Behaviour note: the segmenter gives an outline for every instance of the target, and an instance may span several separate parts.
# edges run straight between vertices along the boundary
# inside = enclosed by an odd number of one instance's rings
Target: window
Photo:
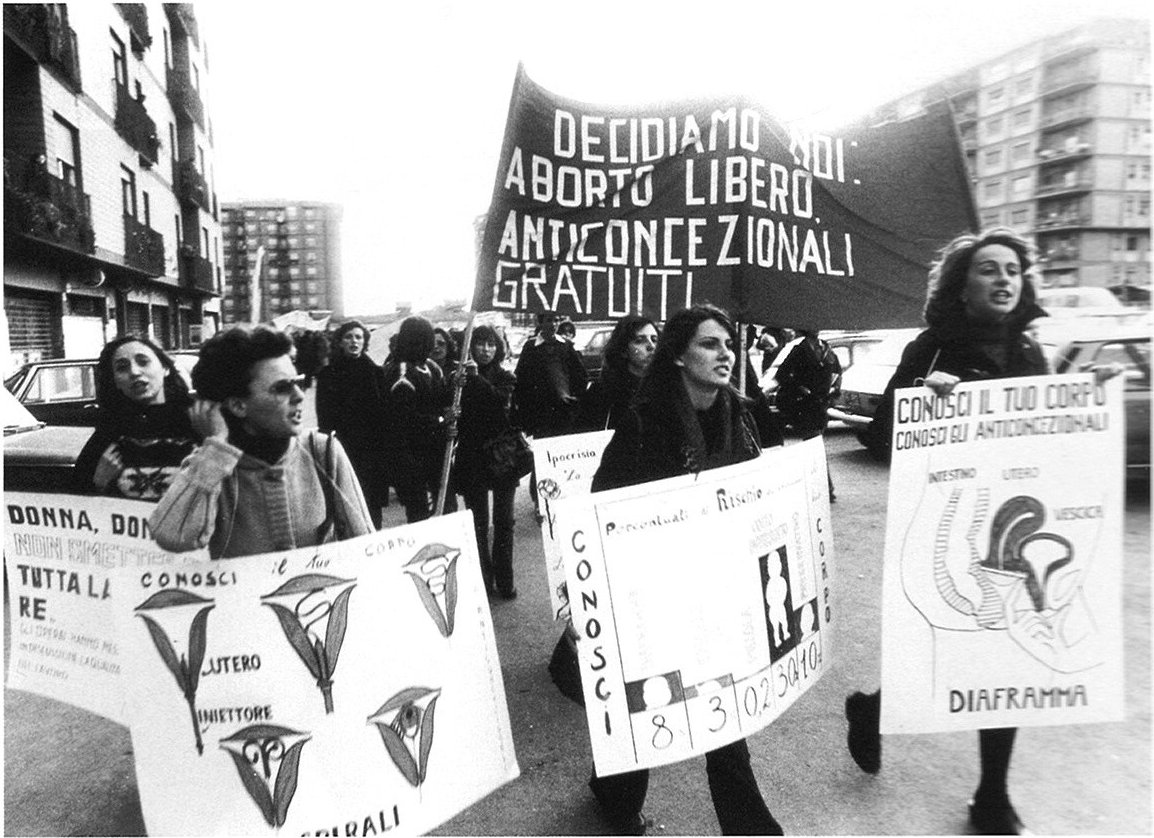
[[[1028,175],[1013,177],[1012,186],[1012,194],[1014,198],[1022,198],[1029,195],[1031,186],[1031,179]]]
[[[1012,211],[1011,220],[1011,224],[1016,227],[1023,227],[1027,225],[1029,221],[1029,213],[1028,209],[1017,209]]]
[[[54,114],[55,148],[58,176],[69,185],[78,186],[79,139],[77,130],[59,116]]]
[[[171,59],[169,36],[169,32],[167,28],[162,28],[164,56],[165,67],[172,70],[173,66]]]
[[[1004,94],[1004,87],[998,86],[987,91],[987,104],[993,108],[998,108],[1002,106]]]
[[[991,203],[1000,202],[1003,197],[1003,182],[1001,178],[986,181],[983,192],[986,202]]]
[[[306,266],[306,275],[311,277],[317,275],[317,268],[313,266]]]
[[[1034,79],[1032,74],[1023,76],[1016,80],[1015,85],[1015,95],[1020,98],[1028,96],[1032,93]]]
[[[204,148],[198,145],[196,148],[198,168],[198,170],[203,176],[206,172]]]
[[[1003,130],[1003,117],[999,115],[987,119],[985,125],[987,136],[993,137],[1001,134]]]
[[[133,171],[122,165],[121,170],[122,206],[123,215],[130,216],[135,219],[137,217],[136,186],[135,175]]]
[[[1012,148],[1012,159],[1014,163],[1022,163],[1028,161],[1030,157],[1030,142],[1022,142],[1015,144]]]
[[[202,256],[207,259],[211,254],[211,241],[208,229],[202,227],[201,231],[202,233],[202,241],[203,247]]]
[[[114,78],[117,85],[126,88],[128,83],[126,49],[124,43],[115,32],[110,30],[112,42],[112,48],[114,71]]]
[[[174,217],[174,225],[175,235],[174,240],[178,249],[180,247],[182,238],[181,221],[179,214],[175,214]]]
[[[305,236],[305,247],[314,247],[317,245],[317,241],[316,237],[310,236]]]
[[[1002,151],[999,147],[985,151],[984,164],[986,168],[992,170],[1000,168],[1002,163]]]
[[[142,190],[141,194],[142,200],[143,222],[146,226],[151,227],[151,217],[150,196],[148,192]]]
[[[174,123],[169,123],[169,136],[170,156],[173,163],[176,163],[178,156],[178,147],[176,139],[176,131]]]
[[[1024,129],[1030,125],[1032,112],[1030,108],[1023,108],[1014,112],[1013,117],[1013,129]]]
[[[199,94],[200,88],[200,84],[199,71],[196,65],[192,63],[191,68],[191,76],[194,88]]]

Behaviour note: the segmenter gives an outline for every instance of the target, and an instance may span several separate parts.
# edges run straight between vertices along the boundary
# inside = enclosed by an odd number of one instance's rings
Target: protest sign
[[[469,514],[459,513],[319,547],[223,561],[190,564],[165,580],[146,574],[121,574],[117,581],[131,595],[116,615],[125,660],[137,776],[144,818],[150,834],[273,834],[316,835],[417,834],[429,830],[518,775],[500,667]],[[225,575],[228,584],[211,589],[194,581],[211,570]]]
[[[785,448],[771,449],[755,461],[559,502],[556,527],[566,567],[590,737],[597,775],[602,776],[684,760],[746,737],[773,721],[831,666],[829,630],[834,611],[830,596],[833,550],[824,449],[819,438]]]
[[[159,573],[189,558],[206,558],[206,553],[171,554],[156,545],[146,524],[154,504],[120,499],[56,494],[12,492],[5,494],[4,550],[13,638],[6,686],[62,701],[127,725],[121,683],[121,648],[113,627],[112,612],[126,594],[116,586],[114,571],[124,567],[135,573]]]
[[[538,86],[518,68],[483,239],[472,306],[474,310],[554,311],[577,320],[614,319],[635,311],[662,320],[684,306],[708,300],[742,321],[785,323],[812,329],[898,327],[917,323],[924,300],[925,271],[936,249],[962,230],[976,226],[966,169],[951,117],[942,104],[911,120],[850,127],[833,136],[784,125],[754,104],[738,97],[626,108],[593,105],[562,98]]]
[[[541,530],[550,596],[551,609],[555,619],[567,619],[569,615],[569,601],[563,561],[555,534],[555,519],[554,506],[559,500],[588,493],[603,452],[613,434],[612,430],[533,439],[533,449],[538,493],[537,498],[538,514],[542,517]]]
[[[1120,377],[1100,386],[1087,374],[963,382],[948,396],[938,397],[925,387],[896,391],[882,605],[882,732],[909,733],[1121,720],[1123,716],[1121,596],[1122,550],[1123,398]]]

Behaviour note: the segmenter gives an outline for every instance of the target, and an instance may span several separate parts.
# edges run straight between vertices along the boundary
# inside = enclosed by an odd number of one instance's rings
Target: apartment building
[[[166,348],[193,347],[219,327],[220,227],[214,180],[208,45],[200,30],[191,4],[4,4],[4,288],[6,365],[42,358],[94,356],[108,339],[125,332],[148,334]]]
[[[344,313],[340,253],[342,208],[334,204],[305,201],[270,200],[262,201],[225,202],[221,208],[224,270],[223,318],[225,323],[270,322],[274,317],[294,311],[306,311],[316,316],[331,315],[339,319]]]
[[[1023,46],[887,104],[873,114],[878,118],[901,118],[920,111],[928,101],[950,100],[971,174],[975,204],[983,227],[1004,224],[1035,240],[1039,254],[1038,277],[1043,287],[1092,286],[1112,288],[1122,299],[1149,298],[1151,253],[1151,104],[1149,23],[1143,20],[1099,19]]]

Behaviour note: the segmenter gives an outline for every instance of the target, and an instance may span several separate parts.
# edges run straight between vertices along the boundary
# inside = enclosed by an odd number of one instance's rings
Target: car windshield
[[[25,377],[28,367],[24,366],[4,380],[4,388],[10,393],[14,394],[22,379]]]
[[[911,340],[916,336],[918,330],[904,331],[891,334],[876,342],[859,344],[854,351],[854,366],[861,364],[867,364],[895,366],[899,363],[902,353]]]

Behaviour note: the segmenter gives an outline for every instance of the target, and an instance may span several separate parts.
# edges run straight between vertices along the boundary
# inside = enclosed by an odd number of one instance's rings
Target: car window
[[[24,403],[46,403],[70,400],[95,399],[93,367],[87,366],[57,366],[42,368],[35,371]]]
[[[1150,342],[1116,341],[1102,344],[1094,351],[1088,355],[1088,359],[1079,363],[1079,369],[1086,370],[1095,365],[1118,363],[1123,366],[1126,385],[1126,389],[1150,389]]]

